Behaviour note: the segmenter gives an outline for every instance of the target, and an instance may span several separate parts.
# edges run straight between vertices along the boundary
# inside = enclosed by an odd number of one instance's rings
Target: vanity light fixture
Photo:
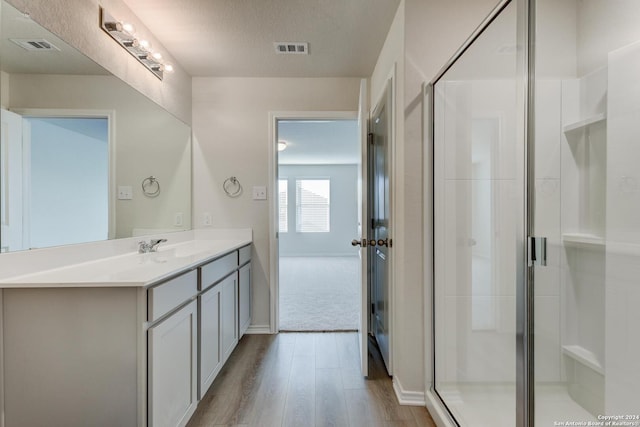
[[[287,148],[287,144],[286,141],[280,140],[277,144],[277,148],[279,152],[283,151]]]
[[[142,38],[135,32],[135,28],[132,24],[117,20],[102,8],[100,8],[100,27],[121,46],[157,77],[162,80],[165,73],[169,73],[173,72],[173,65],[163,62],[161,53],[153,51],[151,44],[148,40]]]

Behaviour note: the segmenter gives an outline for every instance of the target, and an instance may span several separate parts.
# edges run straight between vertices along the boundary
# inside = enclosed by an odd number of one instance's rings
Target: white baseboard
[[[248,334],[271,334],[271,330],[269,325],[250,325],[246,331],[245,333]]]
[[[393,386],[396,396],[398,400],[401,405],[418,406],[424,406],[426,405],[424,392],[418,391],[408,391],[403,388],[400,382],[395,375],[393,378]]]

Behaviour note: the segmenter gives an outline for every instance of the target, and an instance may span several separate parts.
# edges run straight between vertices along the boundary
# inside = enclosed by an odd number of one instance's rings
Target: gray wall
[[[358,213],[357,204],[357,186],[358,170],[356,165],[279,165],[279,179],[288,178],[288,212],[289,232],[279,234],[279,256],[332,256],[357,255],[357,249],[353,248],[350,243],[352,239],[357,238]],[[327,178],[331,179],[330,196],[330,232],[324,233],[296,233],[296,217],[295,182],[297,178]]]

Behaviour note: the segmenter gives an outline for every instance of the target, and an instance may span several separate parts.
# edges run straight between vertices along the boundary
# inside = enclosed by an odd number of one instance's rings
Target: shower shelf
[[[606,119],[606,113],[599,113],[576,122],[565,125],[563,128],[564,133],[568,133],[576,130],[583,129],[593,124],[598,123]]]
[[[596,235],[592,234],[582,233],[563,233],[562,238],[563,242],[567,244],[582,245],[605,245],[605,239],[601,236]]]
[[[568,356],[575,360],[592,369],[600,374],[604,375],[604,370],[601,364],[598,360],[596,356],[590,351],[578,345],[563,345],[562,348],[563,353]]]

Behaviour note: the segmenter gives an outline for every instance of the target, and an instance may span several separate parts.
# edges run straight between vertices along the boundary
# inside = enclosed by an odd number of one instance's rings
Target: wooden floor
[[[281,333],[276,335],[245,335],[207,393],[203,398],[187,427],[222,426],[250,426],[261,427],[284,426],[306,427],[319,426],[351,426],[355,427],[390,426],[435,426],[425,407],[400,406],[397,402],[391,381],[384,369],[379,352],[373,343],[369,345],[369,379],[360,377],[358,341],[356,333]]]

